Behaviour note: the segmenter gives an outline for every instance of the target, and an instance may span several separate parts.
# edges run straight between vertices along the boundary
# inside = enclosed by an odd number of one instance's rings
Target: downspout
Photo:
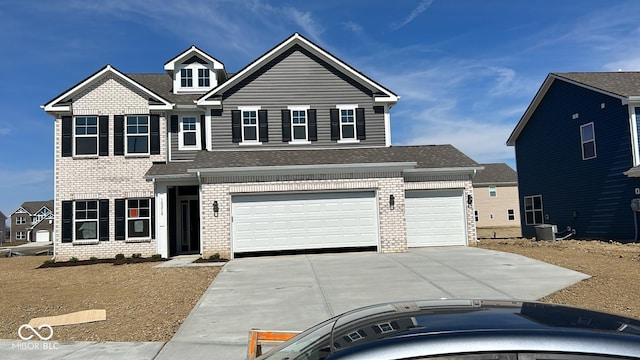
[[[200,255],[202,258],[204,253],[203,248],[203,222],[201,218],[203,214],[202,188],[201,172],[197,170],[198,186],[199,190],[198,191],[198,198],[199,212],[198,216],[200,217],[199,226],[199,235],[200,247],[199,245],[200,251]]]

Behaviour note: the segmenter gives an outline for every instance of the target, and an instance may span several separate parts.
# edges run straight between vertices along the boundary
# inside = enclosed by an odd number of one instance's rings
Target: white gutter
[[[347,164],[298,165],[273,166],[238,167],[220,168],[209,168],[193,169],[187,170],[188,173],[195,174],[201,174],[205,176],[251,175],[280,175],[284,174],[288,175],[307,174],[321,174],[329,172],[336,173],[368,172],[383,171],[404,171],[415,168],[417,162],[393,162],[391,163],[369,163]]]
[[[481,167],[463,167],[441,168],[427,168],[411,169],[405,170],[405,173],[413,175],[424,175],[429,174],[444,175],[449,174],[470,173],[475,175],[476,171],[484,170],[484,167],[480,166]]]

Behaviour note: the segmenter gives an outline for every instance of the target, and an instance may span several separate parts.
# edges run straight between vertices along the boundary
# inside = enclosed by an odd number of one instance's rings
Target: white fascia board
[[[170,104],[166,105],[165,104],[161,105],[150,105],[149,108],[151,110],[157,110],[155,111],[164,110],[171,110],[174,108],[174,104]]]
[[[194,53],[205,59],[213,64],[213,68],[217,70],[224,69],[224,64],[214,58],[208,54],[198,48],[193,44],[189,49],[175,57],[164,65],[165,71],[175,71],[175,64],[180,62],[188,56]]]
[[[191,179],[191,180],[196,178],[195,174],[189,174],[177,174],[155,175],[145,175],[143,178],[148,181],[160,181],[167,180],[165,181],[176,180],[187,180]]]
[[[460,174],[462,173],[467,174],[475,174],[477,171],[484,170],[483,165],[478,167],[461,167],[439,168],[422,168],[406,170],[405,173],[409,175],[437,175]]]
[[[205,100],[203,101],[197,100],[193,102],[197,104],[197,105],[206,106],[221,106],[222,104],[221,100]]]
[[[104,68],[72,88],[55,99],[44,105],[44,110],[47,112],[66,111],[70,111],[70,105],[60,106],[55,106],[55,104],[63,99],[68,97],[94,82],[106,73],[109,72],[113,73],[124,81],[150,96],[160,100],[165,104],[161,105],[149,105],[154,107],[162,106],[168,109],[172,109],[172,104],[160,96],[152,92],[141,85],[116,69],[110,65],[106,65]]]
[[[282,51],[288,48],[293,44],[297,44],[302,46],[309,50],[324,60],[338,68],[342,68],[344,73],[358,81],[378,90],[387,95],[384,97],[380,97],[381,101],[373,100],[376,102],[397,103],[399,97],[354,69],[345,63],[314,44],[299,34],[295,32],[292,36],[259,58],[235,75],[228,81],[211,90],[197,101],[198,105],[207,105],[204,99],[229,88],[235,85],[254,72],[253,71],[282,53]]]
[[[366,172],[385,171],[406,171],[415,167],[418,164],[414,162],[398,162],[396,163],[372,163],[350,164],[334,164],[312,165],[263,166],[247,167],[213,168],[189,169],[188,172],[194,174],[198,174],[202,176],[218,176],[241,175],[284,175],[338,173]]]

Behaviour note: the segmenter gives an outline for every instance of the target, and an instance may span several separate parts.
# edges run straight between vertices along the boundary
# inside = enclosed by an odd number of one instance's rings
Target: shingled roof
[[[552,74],[559,78],[569,80],[584,85],[592,87],[617,95],[625,97],[636,96],[640,95],[640,72],[579,72],[557,73]]]
[[[181,162],[164,164],[154,164],[146,174],[146,178],[171,175],[187,175],[189,170],[200,169],[248,168],[278,166],[340,165],[359,164],[400,163],[416,162],[416,169],[444,169],[467,168],[480,168],[479,164],[461,152],[451,145],[428,145],[426,146],[409,146],[366,148],[340,149],[284,150],[238,151],[200,151],[192,162]]]
[[[485,169],[478,171],[473,179],[474,186],[481,185],[517,185],[517,172],[505,163],[493,163],[489,164],[481,164]]]
[[[130,78],[151,91],[162,97],[168,101],[175,104],[183,104],[194,105],[195,101],[200,98],[203,94],[173,94],[173,79],[168,73],[149,73],[147,74],[125,74]]]
[[[21,208],[25,210],[30,214],[34,214],[44,207],[47,207],[50,211],[54,212],[54,202],[53,200],[50,200],[46,201],[32,201],[24,202],[21,206]]]

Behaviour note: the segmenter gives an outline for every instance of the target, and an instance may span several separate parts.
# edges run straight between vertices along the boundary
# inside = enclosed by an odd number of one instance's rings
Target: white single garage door
[[[50,232],[47,230],[39,230],[34,234],[36,234],[36,238],[35,241],[38,242],[47,242],[51,241],[50,238]]]
[[[335,193],[308,193],[257,195],[238,195],[232,197],[232,220],[233,252],[241,252],[326,248],[378,246],[378,228],[376,198],[374,192],[337,192]]]
[[[406,201],[405,211],[408,247],[467,245],[465,208],[462,190],[426,190],[424,191],[406,191]]]

